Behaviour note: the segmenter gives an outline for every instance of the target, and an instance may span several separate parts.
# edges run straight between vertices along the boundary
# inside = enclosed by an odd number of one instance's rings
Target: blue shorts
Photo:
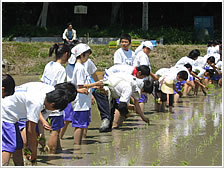
[[[119,104],[120,104],[120,100],[119,99],[115,99],[116,103]]]
[[[193,81],[194,79],[194,77],[192,76],[190,76],[189,81]]]
[[[19,121],[17,122],[18,124],[19,130],[22,131],[25,127],[26,129],[26,121]],[[38,123],[36,126],[36,132],[38,135],[39,132]]]
[[[91,108],[90,110],[84,111],[74,111],[72,112],[73,116],[72,123],[72,127],[85,128],[87,128],[89,124],[91,121]]]
[[[186,82],[185,80],[181,82],[179,80],[176,84],[177,91],[181,91],[182,87]],[[174,89],[174,94],[178,94],[177,93]]]
[[[60,116],[49,116],[48,119],[51,119],[51,127],[53,131],[59,130],[60,129],[64,127],[65,126],[64,123],[64,116],[62,115]]]
[[[18,123],[12,123],[4,122],[3,120],[2,125],[2,151],[10,152],[13,153],[17,150],[19,150],[23,148],[23,141],[19,130]]]
[[[64,110],[64,121],[72,121],[73,115],[72,117],[73,108],[71,103],[70,102]]]
[[[210,79],[213,80],[217,81],[222,77],[219,75],[215,75]]]
[[[141,97],[138,102],[141,103],[146,103],[148,99],[147,95],[143,94],[141,94]]]

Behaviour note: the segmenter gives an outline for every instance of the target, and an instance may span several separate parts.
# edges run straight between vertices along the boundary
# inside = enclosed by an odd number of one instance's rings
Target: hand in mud
[[[142,119],[144,121],[148,124],[150,123],[148,122],[150,122],[148,118],[144,116]]]

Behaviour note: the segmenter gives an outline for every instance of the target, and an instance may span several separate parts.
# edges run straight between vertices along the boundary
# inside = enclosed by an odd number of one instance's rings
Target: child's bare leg
[[[52,131],[49,138],[48,144],[50,151],[49,153],[51,154],[55,154],[56,152],[57,145],[59,137],[59,134],[60,130],[55,130],[57,131]]]
[[[119,124],[120,112],[116,109],[115,108],[114,117],[112,128],[115,128],[119,127]]]
[[[64,134],[67,129],[68,125],[69,125],[70,121],[64,121],[65,125],[60,131],[59,136],[60,139],[62,139]]]
[[[10,158],[12,153],[4,151],[2,153],[2,166],[8,166],[9,164]]]
[[[15,153],[13,153],[13,161],[15,166],[24,166],[23,156],[22,151],[22,149],[18,150],[17,149]]]
[[[74,131],[74,144],[79,145],[81,145],[82,136],[83,134],[84,128],[80,128],[76,127]]]
[[[88,127],[86,128],[84,128],[83,133],[82,139],[85,139],[87,135]]]
[[[175,94],[174,97],[174,103],[177,104],[180,96],[178,95],[180,94]]]

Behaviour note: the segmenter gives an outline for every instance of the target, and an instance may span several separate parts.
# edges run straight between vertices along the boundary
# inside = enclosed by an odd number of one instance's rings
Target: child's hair
[[[183,70],[183,71],[178,72],[178,74],[176,75],[180,76],[178,77],[184,80],[187,80],[188,78],[188,73],[187,72]]]
[[[83,52],[83,53],[84,58],[87,53],[91,54],[92,52],[92,50],[90,49],[86,50],[88,51]],[[76,62],[78,58],[79,60],[81,57],[81,55],[80,55],[76,57]]]
[[[214,56],[210,56],[207,60],[207,62],[210,61],[211,63],[215,63],[215,57]]]
[[[51,48],[50,46],[49,52],[49,56],[50,58],[55,50],[55,52],[56,60],[60,59],[64,54],[64,53],[68,52],[68,57],[70,57],[71,53],[71,47],[70,49],[69,45],[65,44],[61,44],[55,43]]]
[[[200,51],[197,49],[192,50],[189,54],[188,57],[194,60],[197,59],[198,56],[200,56]]]
[[[141,75],[144,75],[149,76],[150,74],[150,68],[148,66],[144,65],[141,65],[137,67],[137,69],[136,67],[137,71],[141,71]]]
[[[151,80],[145,80],[143,81],[144,83],[143,89],[145,93],[151,94],[153,91],[153,81]]]
[[[8,74],[3,74],[2,77],[2,87],[6,88],[4,90],[4,92],[7,94],[4,96],[9,96],[14,94],[15,90],[15,82],[13,78]]]
[[[214,40],[212,44],[215,46],[219,44],[217,40]]]
[[[52,91],[46,94],[46,98],[49,103],[55,103],[54,107],[55,109],[59,109],[61,111],[65,109],[69,103],[75,100],[77,94],[77,90],[74,84],[65,82],[63,83],[62,83],[55,85],[55,90]]]
[[[215,74],[213,69],[206,69],[206,72],[208,72],[211,79],[214,75]]]
[[[208,40],[208,44],[207,47],[211,47],[213,42],[211,39],[209,42]]]
[[[130,44],[131,42],[131,36],[128,34],[122,34],[120,38],[120,43],[122,39],[125,39],[129,41]]]
[[[192,65],[188,63],[184,65],[188,70],[189,67],[191,72],[192,70]]]

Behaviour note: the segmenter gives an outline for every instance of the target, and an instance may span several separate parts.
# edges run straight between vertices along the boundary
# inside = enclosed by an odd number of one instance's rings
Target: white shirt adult
[[[133,62],[133,66],[137,66],[144,65],[148,66],[150,69],[151,71],[151,67],[148,55],[142,51],[138,52]]]
[[[65,82],[66,74],[65,68],[60,64],[60,63],[52,61],[45,66],[44,72],[42,76],[41,81],[49,85],[54,86],[57,84]],[[55,110],[53,111],[46,111],[51,114],[48,116],[60,116],[64,114],[64,111]]]
[[[2,100],[2,120],[5,122],[11,123],[15,123],[18,121],[31,121],[35,123],[37,123],[40,118],[40,112],[45,108],[44,106],[44,102],[46,97],[46,93],[50,92],[54,90],[54,87],[40,82],[30,82],[16,87],[15,89],[15,93],[14,94],[3,99]]]
[[[73,73],[72,80],[71,82],[77,86],[79,85],[90,84],[90,76],[88,72],[86,70],[85,66],[82,64],[77,62],[75,65],[75,67]],[[83,94],[78,93],[76,98],[75,101],[72,102],[74,112],[75,111],[86,111],[90,109],[91,107],[91,97],[92,91],[93,90],[89,89],[89,95]]]
[[[124,50],[121,48],[119,48],[114,54],[114,64],[124,64],[131,65],[132,67],[133,63],[133,62],[135,58],[135,54],[132,50],[128,49],[128,51]]]

